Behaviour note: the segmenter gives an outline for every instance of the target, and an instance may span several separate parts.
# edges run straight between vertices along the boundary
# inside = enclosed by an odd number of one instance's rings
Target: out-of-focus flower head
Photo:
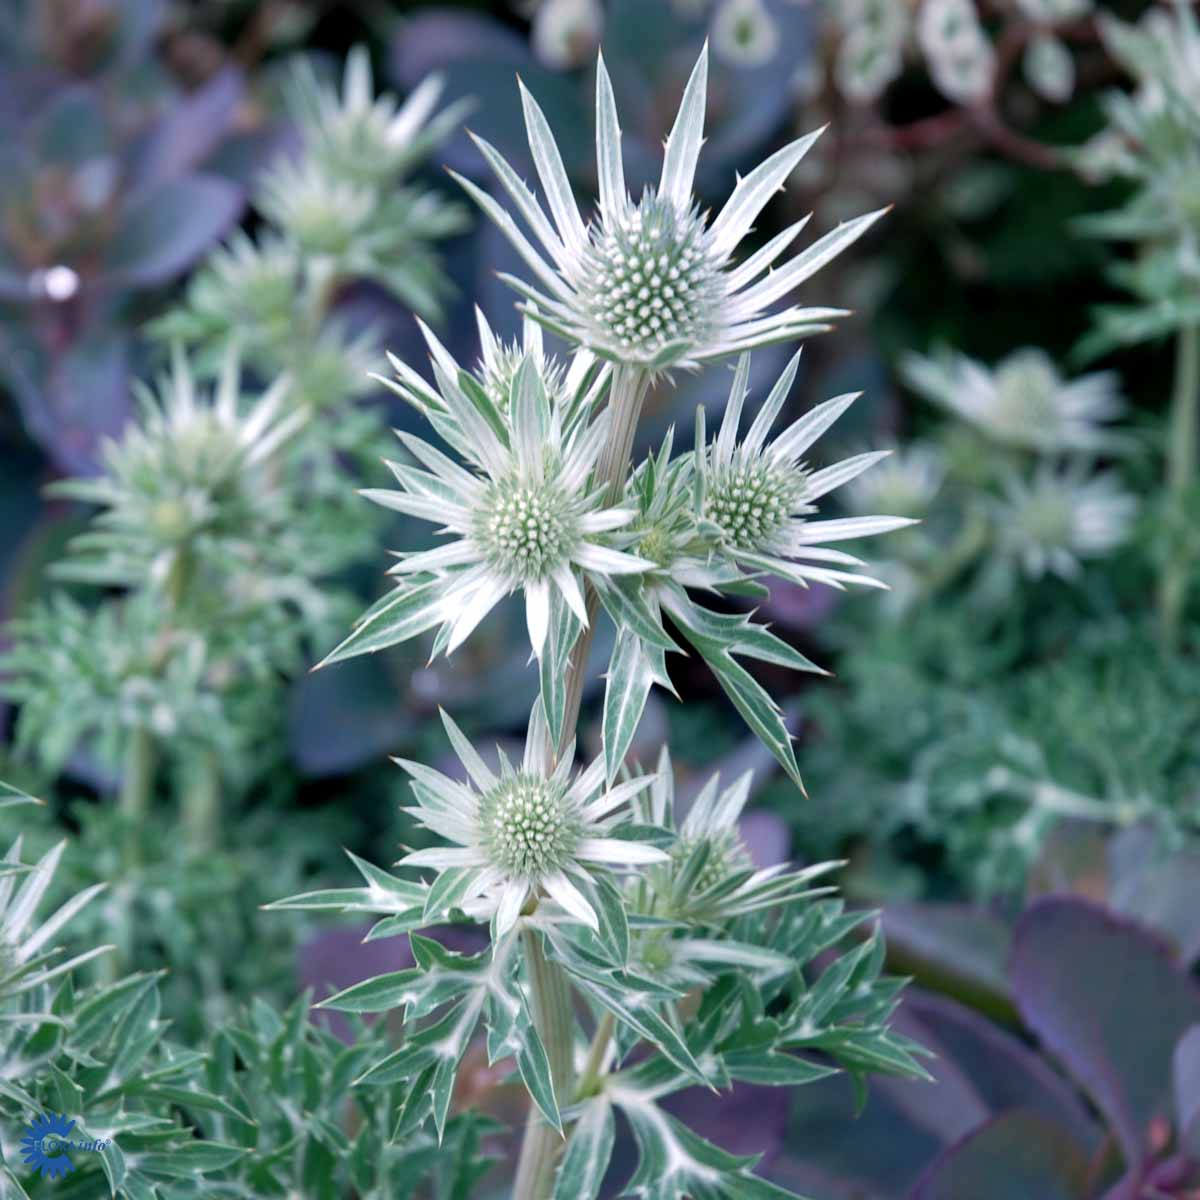
[[[462,100],[434,115],[444,84],[437,74],[427,77],[402,104],[389,93],[376,98],[368,50],[360,45],[352,48],[347,58],[341,92],[320,82],[309,59],[298,62],[288,90],[289,110],[299,124],[306,151],[328,180],[343,179],[375,189],[393,186],[406,173],[426,159],[435,148],[458,127],[471,105]]]
[[[1060,470],[1043,463],[1028,481],[1013,475],[1007,479],[1003,499],[997,504],[998,546],[1001,552],[1011,556],[1031,579],[1051,573],[1068,580],[1078,577],[1082,561],[1106,557],[1128,538],[1137,507],[1137,500],[1123,489],[1113,473],[1102,473],[1089,478],[1079,463]]]
[[[992,368],[960,354],[937,356],[908,355],[902,362],[902,373],[909,387],[965,420],[999,443],[1050,455],[1071,452],[1117,451],[1124,439],[1104,426],[1124,412],[1117,375],[1112,372],[1090,373],[1070,382],[1062,376],[1050,356],[1038,348],[1024,348],[1013,353]]]
[[[212,397],[199,395],[189,364],[180,349],[175,349],[172,369],[155,390],[139,385],[143,420],[103,447],[104,473],[96,478],[69,479],[53,485],[54,493],[99,506],[94,529],[72,541],[73,554],[59,565],[61,576],[104,584],[142,586],[148,578],[162,586],[172,577],[181,559],[196,552],[226,554],[239,544],[253,544],[270,505],[271,488],[263,468],[306,419],[303,410],[283,411],[291,380],[282,375],[246,412],[242,412],[237,349],[230,347]]]

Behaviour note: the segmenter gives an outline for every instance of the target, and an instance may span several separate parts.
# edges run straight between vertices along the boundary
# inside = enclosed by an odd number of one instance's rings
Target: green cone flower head
[[[692,194],[705,117],[708,62],[706,46],[692,72],[667,144],[660,182],[635,202],[626,191],[615,100],[602,57],[597,66],[597,123],[598,211],[588,223],[581,216],[545,114],[522,84],[521,93],[531,150],[551,215],[499,153],[481,138],[475,140],[541,248],[536,248],[499,204],[476,184],[458,179],[510,240],[534,274],[533,285],[505,277],[527,299],[531,316],[603,358],[655,372],[676,366],[688,368],[756,346],[825,331],[842,310],[793,306],[776,313],[768,310],[859,237],[883,214],[874,213],[843,224],[779,270],[771,269],[807,222],[796,222],[743,262],[735,262],[735,251],[772,195],[782,186],[819,134],[812,134],[787,145],[738,182],[724,209],[710,223],[700,212]]]
[[[560,399],[551,398],[543,373],[547,365],[537,340],[513,376],[507,412],[496,408],[477,379],[459,367],[429,331],[437,392],[396,359],[391,360],[402,378],[392,387],[416,405],[463,458],[459,464],[422,439],[401,433],[402,442],[420,467],[388,462],[400,490],[371,489],[362,494],[382,506],[438,524],[449,540],[435,549],[401,554],[391,573],[402,580],[397,593],[370,612],[355,632],[325,660],[332,661],[410,637],[438,625],[442,628],[434,649],[452,653],[501,599],[514,592],[523,592],[531,647],[540,658],[549,628],[552,595],[558,593],[582,624],[588,621],[582,584],[590,579],[642,572],[650,562],[606,543],[606,535],[629,524],[636,514],[633,509],[607,506],[591,480],[592,470],[608,437],[610,412],[588,419],[604,379],[586,388],[587,360],[575,364],[562,382],[554,366],[549,380]],[[397,620],[403,632],[393,637]]]
[[[598,929],[597,913],[589,899],[589,873],[667,861],[667,854],[653,847],[612,835],[628,802],[651,784],[653,777],[643,777],[606,789],[602,757],[572,779],[572,749],[563,754],[552,772],[544,768],[548,734],[539,703],[531,716],[522,763],[515,768],[502,753],[498,772],[488,767],[454,722],[443,712],[443,724],[470,782],[462,784],[422,764],[396,760],[412,777],[416,806],[406,810],[424,826],[457,845],[415,851],[402,860],[402,865],[459,871],[454,893],[466,912],[493,916],[498,937],[509,931],[530,899],[545,894],[571,918]]]
[[[840,587],[847,582],[881,586],[880,582],[853,570],[864,565],[855,557],[820,544],[875,535],[911,524],[910,518],[875,515],[813,521],[817,500],[885,458],[888,451],[863,453],[818,471],[809,471],[801,458],[858,396],[846,394],[816,406],[768,444],[767,436],[791,389],[800,355],[793,357],[739,444],[737,436],[748,388],[749,358],[740,360],[718,436],[699,456],[698,467],[701,478],[700,518],[735,564],[778,575],[804,585],[813,580]],[[702,427],[696,444],[705,445]]]
[[[724,922],[791,899],[811,894],[810,881],[838,866],[834,863],[821,864],[792,873],[786,863],[756,869],[741,838],[738,824],[751,793],[752,773],[747,771],[723,788],[718,774],[709,778],[679,820],[670,753],[664,745],[649,790],[634,802],[637,819],[678,831],[667,863],[647,867],[646,877],[654,898],[650,909],[654,915],[710,924]]]

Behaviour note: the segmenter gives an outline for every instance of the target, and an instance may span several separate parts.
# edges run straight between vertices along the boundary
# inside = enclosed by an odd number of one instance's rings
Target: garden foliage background
[[[408,786],[388,755],[447,765],[439,706],[483,742],[520,743],[532,678],[519,604],[509,601],[454,655],[430,663],[421,641],[309,672],[381,590],[383,548],[418,541],[420,523],[373,510],[353,488],[383,486],[393,429],[416,431],[417,414],[368,374],[388,371],[384,350],[425,372],[419,313],[460,363],[479,358],[478,304],[503,340],[521,336],[513,294],[497,277],[519,261],[441,167],[494,187],[466,125],[533,179],[515,75],[547,110],[578,195],[595,194],[591,89],[601,43],[622,116],[630,193],[657,179],[661,146],[701,41],[711,39],[713,91],[697,190],[704,208],[722,201],[735,177],[801,132],[831,124],[754,231],[759,244],[810,210],[813,231],[891,203],[889,216],[821,274],[810,301],[854,310],[833,334],[806,343],[790,413],[847,390],[865,393],[826,440],[827,461],[880,444],[900,449],[843,502],[846,511],[910,514],[923,522],[863,551],[892,590],[882,597],[776,580],[758,615],[831,677],[755,666],[793,731],[806,797],[750,735],[703,662],[672,657],[678,699],[653,691],[629,755],[648,765],[668,738],[681,792],[755,770],[741,837],[757,864],[846,859],[836,880],[849,905],[880,910],[892,968],[911,976],[896,1028],[933,1050],[932,1081],[878,1080],[866,1100],[844,1075],[792,1090],[742,1083],[720,1097],[689,1089],[670,1102],[692,1127],[781,1184],[822,1199],[1196,1196],[1200,1150],[1200,701],[1196,454],[1200,48],[1185,5],[1059,0],[811,0],[533,0],[510,7],[217,0],[8,0],[0,9],[0,695],[0,779],[45,803],[0,807],[11,862],[50,859],[40,912],[101,884],[105,889],[31,950],[32,909],[1,889],[0,977],[60,942],[65,957],[116,947],[73,967],[81,986],[137,973],[40,1101],[78,1113],[148,1111],[161,1123],[123,1187],[140,1196],[206,1171],[210,1195],[384,1195],[404,1170],[430,1195],[504,1195],[506,1124],[520,1120],[519,1091],[478,1052],[460,1077],[454,1111],[497,1118],[454,1125],[450,1154],[415,1135],[377,1162],[338,1141],[352,1041],[389,1036],[322,1013],[308,1031],[305,999],[412,962],[406,937],[362,940],[369,925],[345,916],[263,910],[271,900],[358,880],[345,852],[384,865],[428,836],[400,812]],[[221,544],[203,562],[144,552],[199,517],[181,480],[188,467],[104,448],[139,416],[136,380],[153,381],[182,346],[200,378],[219,374],[229,334],[238,335],[244,378],[263,384],[287,369],[294,390],[262,420],[293,446],[253,545]],[[313,97],[339,83],[348,61],[379,90],[410,97],[435,72],[444,80],[430,137],[390,163],[321,160]],[[730,378],[722,364],[650,393],[635,460],[673,425],[686,447],[698,404],[718,425]],[[0,1072],[1,1195],[44,1195],[15,1157],[33,1042],[10,1041]],[[142,1079],[131,1050],[95,1096],[62,1083],[113,1029],[175,1067]],[[170,1082],[186,1048],[206,1053],[201,1112]],[[793,353],[786,345],[755,353],[751,394],[762,395]],[[138,499],[84,538],[108,478]],[[222,553],[248,565],[244,591],[205,590]],[[584,696],[583,749],[601,752],[601,689]],[[171,582],[175,621],[138,591],[152,572]],[[387,1097],[357,1119],[382,1144],[391,1132]],[[236,499],[254,463],[229,460],[221,484]],[[619,1140],[608,1191],[631,1172],[633,1149]],[[613,645],[602,625],[591,653],[598,681]],[[190,1126],[224,1150],[189,1147]]]

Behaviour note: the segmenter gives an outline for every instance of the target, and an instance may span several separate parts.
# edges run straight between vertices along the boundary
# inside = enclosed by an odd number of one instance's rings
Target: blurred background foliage
[[[3,637],[0,776],[47,802],[0,808],[0,831],[24,834],[26,859],[72,838],[49,892],[55,901],[110,883],[70,924],[78,947],[112,943],[111,966],[80,965],[85,983],[168,968],[153,992],[179,1040],[212,1046],[202,1093],[222,1097],[264,1044],[289,1038],[344,1087],[336,1040],[303,1025],[298,996],[411,962],[404,939],[361,944],[361,930],[259,911],[266,901],[345,878],[343,848],[381,862],[415,834],[397,815],[404,788],[385,756],[437,759],[436,707],[450,707],[472,736],[517,737],[531,680],[512,605],[448,661],[409,647],[307,673],[380,589],[378,546],[413,543],[352,492],[384,477],[379,459],[416,418],[367,374],[385,370],[384,348],[424,371],[417,313],[461,362],[478,358],[474,305],[510,340],[520,323],[498,274],[516,262],[489,224],[472,221],[441,164],[487,182],[464,123],[531,177],[514,73],[550,112],[579,195],[594,194],[590,63],[602,43],[622,114],[630,190],[656,177],[661,143],[701,38],[714,46],[712,114],[697,192],[716,204],[744,168],[801,130],[832,125],[756,233],[760,240],[812,209],[815,230],[882,203],[896,206],[879,230],[821,275],[820,301],[856,310],[837,334],[806,347],[794,407],[863,388],[831,454],[889,443],[906,447],[854,503],[924,518],[884,550],[885,603],[777,582],[763,608],[776,630],[836,675],[762,674],[789,713],[808,798],[775,771],[705,671],[681,659],[671,672],[683,704],[652,696],[632,754],[651,763],[665,737],[684,780],[756,769],[756,795],[742,835],[759,862],[846,857],[842,886],[852,904],[881,907],[895,964],[918,977],[902,1031],[939,1051],[935,1084],[881,1084],[856,1125],[849,1090],[831,1082],[789,1098],[743,1085],[711,1115],[688,1093],[689,1123],[793,1187],[823,1197],[1013,1197],[986,1167],[1026,1147],[1022,1196],[1133,1196],[1194,1195],[1200,1086],[1196,988],[1200,774],[1196,487],[1170,397],[1197,385],[1200,38],[1188,43],[1187,6],[1077,0],[809,0],[548,0],[416,7],[371,0],[5,0],[0,5],[0,597]],[[258,471],[232,465],[252,533],[231,540],[193,505],[195,433],[182,419],[156,442],[151,489],[128,423],[179,404],[178,352],[190,387],[218,389],[228,335],[237,336],[242,387],[260,393],[286,370],[283,430]],[[352,178],[326,122],[356,87],[415,98],[432,73],[441,76],[413,152]],[[687,438],[698,403],[719,416],[728,381],[718,368],[652,394],[640,438],[644,449],[674,424]],[[303,1195],[388,1194],[367,1169],[339,1176],[334,1135],[305,1159]],[[216,1144],[255,1147],[245,1119],[266,1100],[243,1078],[232,1116],[214,1102],[188,1114]],[[238,1175],[241,1152],[210,1155],[228,1195],[286,1195],[287,1172]],[[468,1107],[510,1119],[512,1102],[481,1067]],[[1128,994],[1087,1041],[1073,1013],[1124,987]],[[1086,372],[1105,372],[1107,403],[1062,399]],[[599,750],[599,712],[587,696],[582,731],[589,754]],[[755,355],[757,385],[774,378],[789,350]],[[142,992],[124,991],[128,1025],[151,1018]],[[1160,14],[1141,39],[1105,22]],[[612,645],[602,628],[592,652],[597,679]],[[453,1136],[496,1138],[488,1119]],[[147,400],[133,384],[167,378]]]

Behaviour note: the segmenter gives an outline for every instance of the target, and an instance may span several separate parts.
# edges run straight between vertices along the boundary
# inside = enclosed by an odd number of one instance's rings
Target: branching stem
[[[528,929],[521,934],[532,995],[532,1018],[547,1051],[556,1094],[561,1105],[574,1096],[574,1018],[569,981],[562,968],[545,957],[539,932]],[[647,374],[637,369],[621,366],[614,368],[609,402],[612,418],[610,437],[597,461],[596,480],[606,485],[606,503],[614,503],[624,491],[636,427],[649,384]],[[512,1200],[549,1200],[553,1192],[558,1160],[564,1141],[532,1106],[518,1162]],[[547,760],[552,765],[575,738],[588,659],[600,602],[593,589],[586,594],[588,625],[577,640],[568,669],[565,716],[562,740],[558,746],[547,746]],[[590,1056],[584,1079],[595,1069]]]

